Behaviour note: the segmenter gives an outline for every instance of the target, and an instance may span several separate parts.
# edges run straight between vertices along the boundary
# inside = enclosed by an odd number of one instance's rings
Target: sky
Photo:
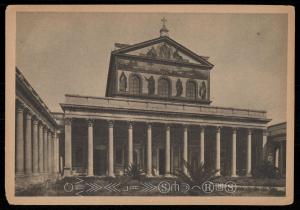
[[[17,16],[16,55],[16,65],[24,75],[50,109],[55,112],[62,112],[59,103],[65,102],[65,94],[74,94],[101,97],[105,97],[105,92],[110,54],[114,47],[114,43],[134,44],[159,37],[159,31],[162,25],[161,20],[164,16],[167,20],[166,25],[169,30],[170,37],[199,55],[208,56],[211,63],[215,65],[211,72],[211,94],[212,106],[216,106],[263,110],[267,110],[267,117],[273,120],[268,124],[273,124],[286,121],[287,41],[287,15],[281,14],[238,14],[160,13],[47,13],[18,12]]]

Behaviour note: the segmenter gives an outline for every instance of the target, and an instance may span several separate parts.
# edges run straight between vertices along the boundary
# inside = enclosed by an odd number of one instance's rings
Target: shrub
[[[216,173],[219,171],[205,166],[205,164],[201,163],[196,167],[194,167],[188,162],[184,160],[182,160],[184,165],[187,169],[187,175],[182,169],[175,172],[175,175],[184,182],[190,185],[190,186],[194,186],[197,185],[201,187],[203,183],[207,181],[211,181],[217,178]],[[205,193],[201,190],[190,190],[189,193],[194,194],[203,194]]]
[[[143,169],[137,164],[130,164],[125,170],[124,174],[125,176],[130,177],[133,179],[140,181],[142,177],[143,177],[145,173]]]
[[[269,161],[263,161],[253,173],[253,176],[257,178],[279,178],[280,176],[278,168],[277,168]]]

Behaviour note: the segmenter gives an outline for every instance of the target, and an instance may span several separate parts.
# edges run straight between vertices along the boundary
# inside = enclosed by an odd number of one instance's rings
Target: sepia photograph
[[[282,205],[293,203],[294,89],[294,9],[288,6],[156,6],[120,6],[12,6],[7,9],[6,18],[7,23],[6,56],[7,63],[6,70],[6,108],[10,110],[6,115],[6,195],[10,203],[21,204],[154,204],[227,204],[240,205],[249,204]]]

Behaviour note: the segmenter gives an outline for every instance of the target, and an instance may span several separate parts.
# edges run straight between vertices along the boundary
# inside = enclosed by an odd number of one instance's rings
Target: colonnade
[[[71,152],[72,146],[72,120],[67,117],[65,125],[65,175],[70,175],[72,166],[72,156]],[[107,142],[108,153],[107,176],[115,177],[114,168],[114,121],[109,120],[107,121],[108,129],[108,144]],[[94,138],[93,136],[94,120],[90,119],[87,120],[88,126],[88,145],[87,176],[94,176],[93,152],[94,152],[93,146]],[[152,124],[147,122],[146,158],[146,173],[149,177],[153,176],[152,169]],[[165,176],[171,175],[171,151],[170,124],[165,124],[165,138],[164,142],[165,148]],[[216,175],[221,176],[221,138],[222,126],[215,126],[215,164]],[[231,127],[232,134],[231,141],[231,176],[236,178],[237,174],[237,127]],[[247,128],[246,157],[246,176],[251,176],[252,170],[252,128]],[[127,144],[127,161],[129,165],[133,162],[133,128],[134,130],[133,122],[129,121],[128,123]],[[205,134],[206,126],[199,125],[199,157],[200,163],[205,163]],[[188,131],[189,125],[183,123],[182,154],[182,158],[184,161],[188,161]],[[266,132],[262,132],[262,142],[267,142]],[[186,165],[182,164],[182,169],[184,173],[187,173]],[[263,151],[263,143],[261,148]]]
[[[57,131],[51,128],[51,126],[43,121],[38,113],[34,113],[30,108],[23,103],[18,101],[16,104],[16,139],[15,168],[16,176],[36,177],[41,175],[45,176],[54,175],[59,173],[59,139],[57,135]]]

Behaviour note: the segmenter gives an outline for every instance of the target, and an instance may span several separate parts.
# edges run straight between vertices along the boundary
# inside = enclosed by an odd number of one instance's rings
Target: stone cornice
[[[116,50],[113,51],[112,54],[117,54],[126,53],[135,50],[161,42],[165,42],[169,44],[177,47],[183,51],[186,54],[201,62],[203,62],[208,66],[213,67],[214,65],[207,61],[207,57],[203,56],[200,56],[195,53],[177,42],[174,40],[168,37],[164,36],[165,37],[160,37],[150,40],[135,44]]]
[[[254,123],[265,124],[271,120],[264,118],[245,117],[241,116],[225,116],[220,114],[204,113],[192,113],[180,112],[180,110],[176,111],[158,110],[132,109],[116,107],[105,107],[89,105],[62,104],[61,103],[62,108],[67,110],[70,114],[79,112],[84,113],[94,113],[96,117],[98,113],[106,113],[110,115],[114,114],[115,116],[128,115],[134,115],[145,116],[145,118],[152,117],[157,116],[155,117],[160,117],[175,118],[179,120],[182,119],[194,119],[222,121],[235,122],[241,122]]]
[[[129,103],[131,102],[135,103],[136,102],[145,104],[145,106],[151,104],[160,104],[164,106],[167,105],[177,106],[184,107],[201,107],[210,109],[214,109],[218,110],[223,109],[229,110],[234,112],[235,111],[257,112],[266,114],[266,111],[264,110],[247,109],[228,107],[212,106],[208,106],[191,103],[170,102],[166,101],[154,101],[139,99],[135,99],[108,97],[103,97],[89,96],[70,94],[65,94],[66,99],[66,103],[60,103],[63,104],[68,104],[68,99],[74,98],[79,99],[81,99],[83,103],[84,102],[89,99],[102,101],[106,101],[106,104],[110,102],[110,101],[123,102]]]
[[[47,106],[39,96],[18,68],[16,68],[16,88],[18,93],[18,91],[22,94],[24,94],[27,99],[35,106],[36,106],[38,111],[45,116],[45,118],[49,121],[55,126],[57,126],[57,124],[48,107]]]
[[[157,58],[151,58],[143,56],[139,56],[126,54],[117,54],[116,57],[132,59],[133,60],[137,60],[147,62],[149,62],[161,64],[178,66],[183,67],[189,67],[196,68],[195,70],[199,69],[202,70],[211,70],[212,68],[212,67],[204,65],[197,64],[191,63],[182,62],[170,60],[161,59]]]

